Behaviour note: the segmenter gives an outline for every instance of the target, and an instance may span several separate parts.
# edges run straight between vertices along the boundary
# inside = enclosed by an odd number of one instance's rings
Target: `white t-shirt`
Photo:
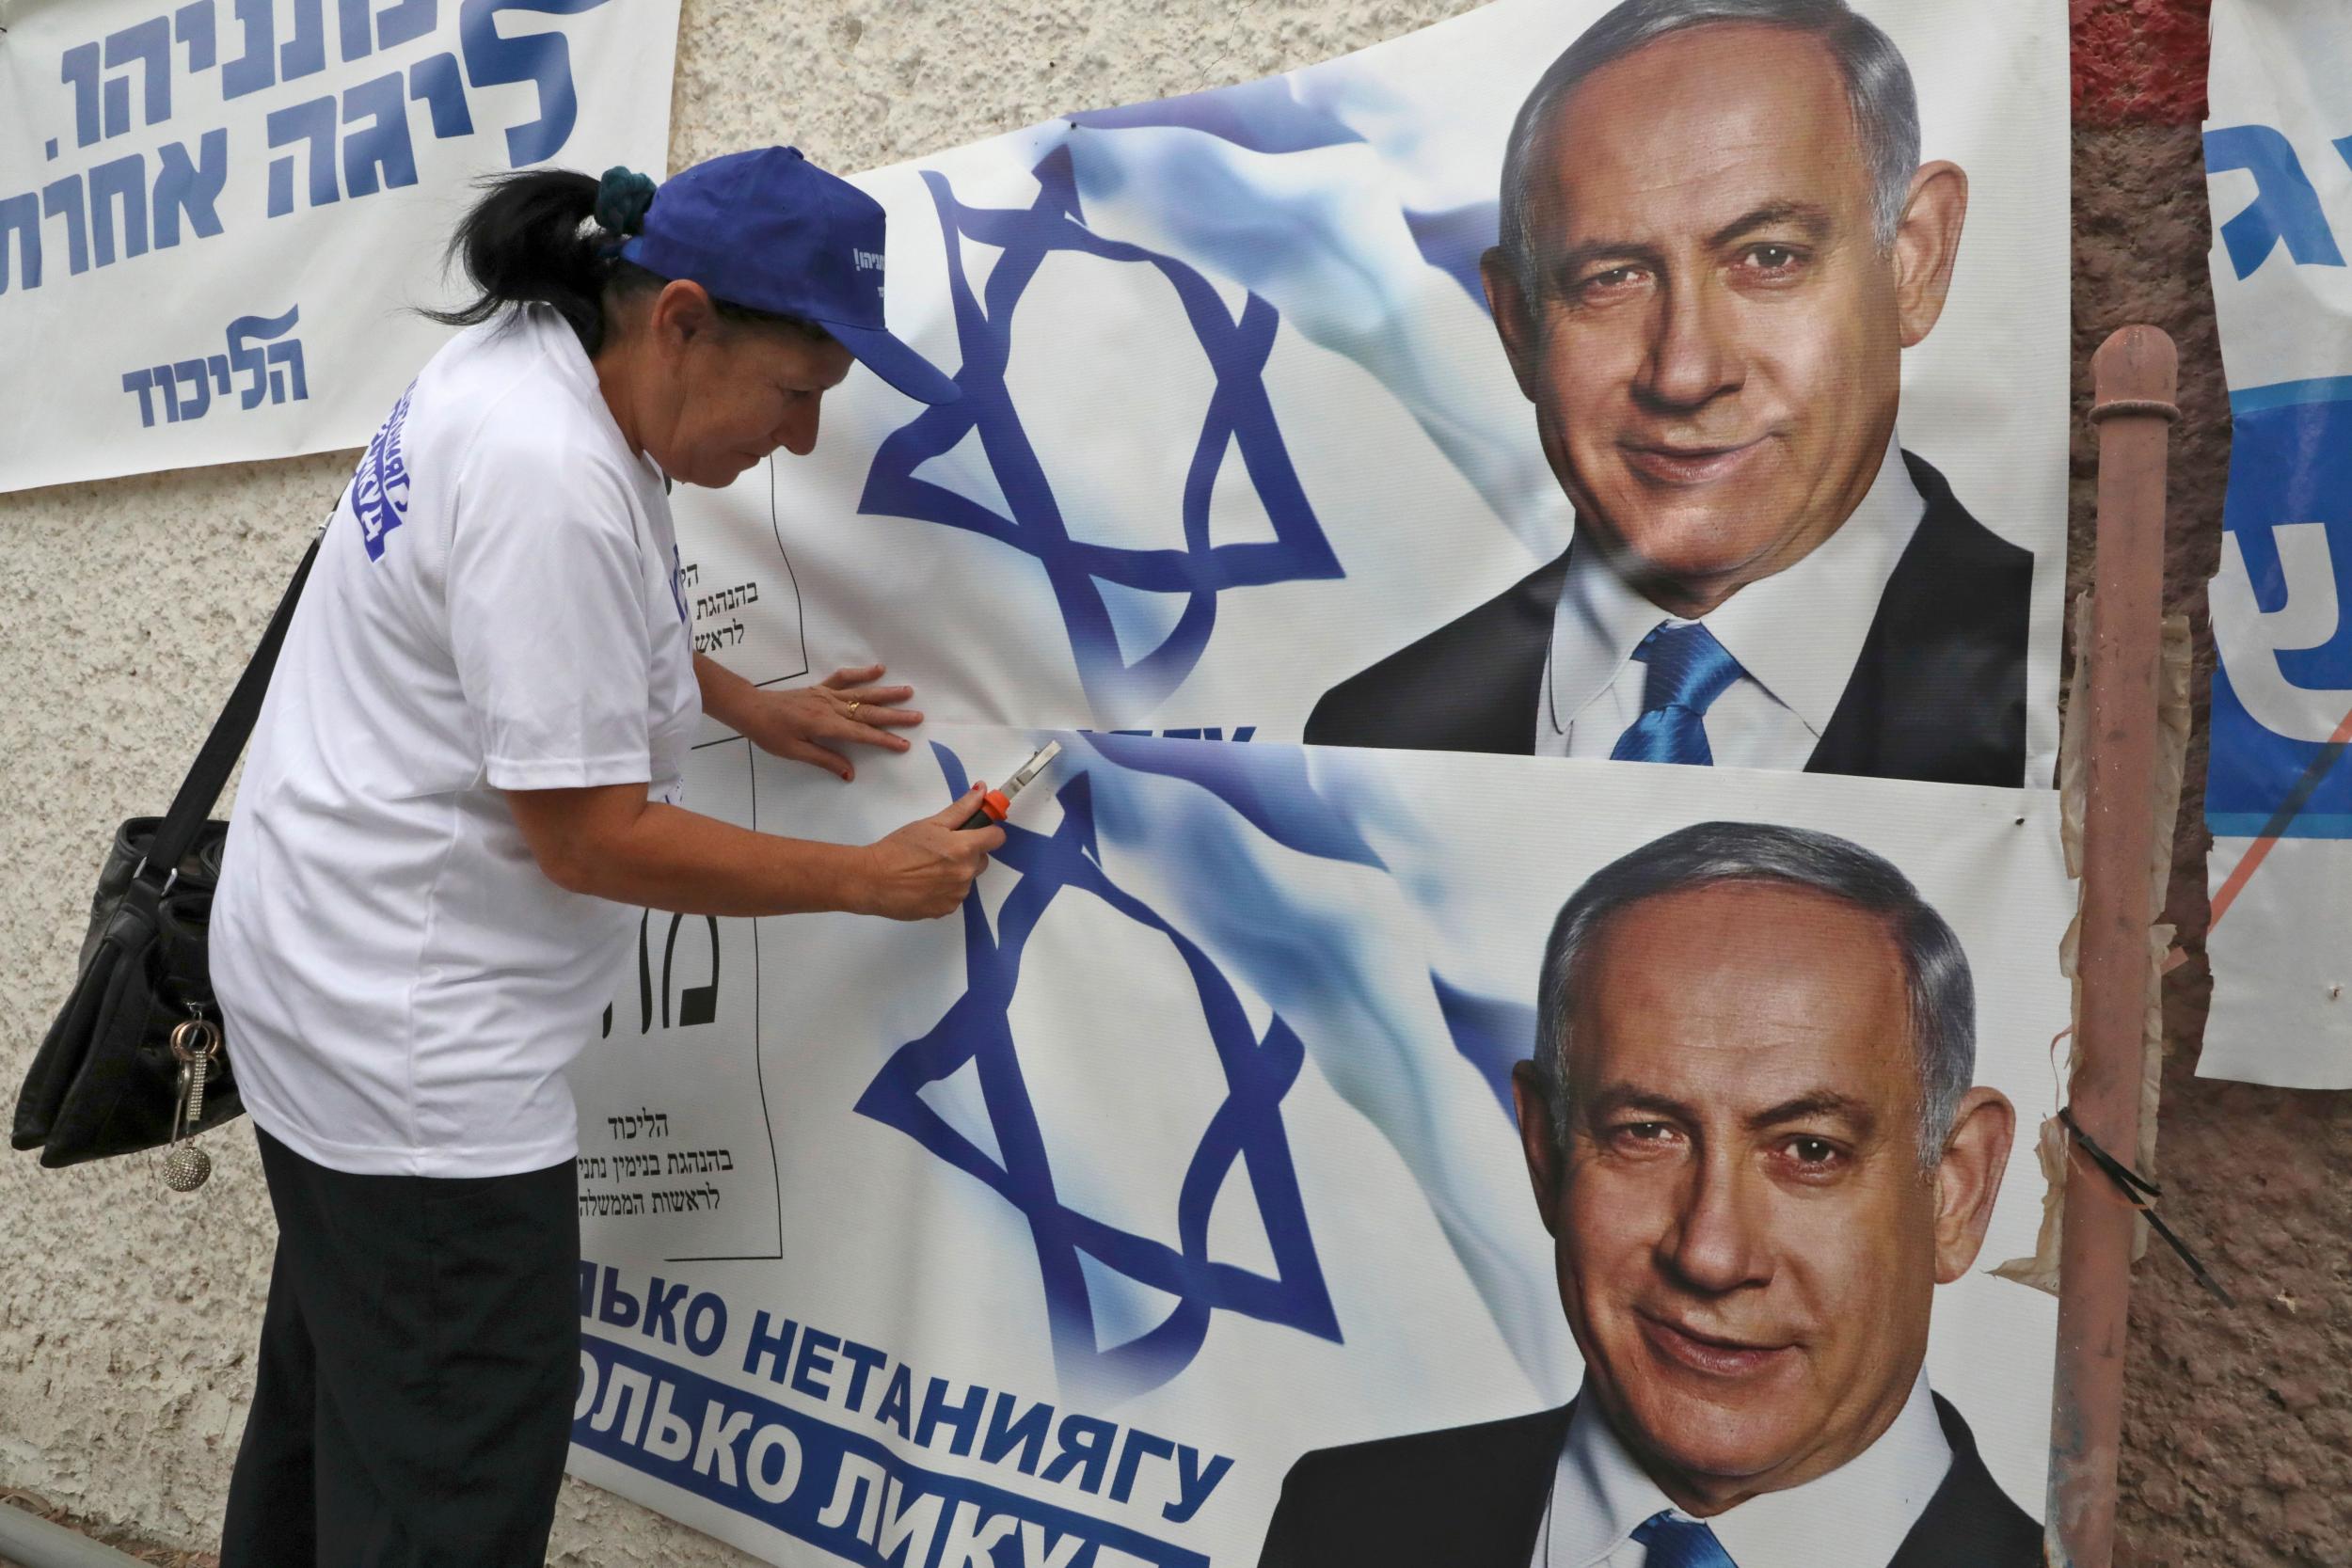
[[[550,309],[533,308],[510,321],[463,332],[433,357],[377,433],[326,531],[261,713],[229,836],[211,932],[211,965],[242,1098],[260,1126],[314,1163],[355,1173],[482,1176],[542,1169],[576,1155],[576,1117],[564,1069],[593,1037],[636,911],[560,888],[538,869],[501,791],[637,783],[674,802],[700,707],[675,539],[660,473],[622,437],[578,338]]]

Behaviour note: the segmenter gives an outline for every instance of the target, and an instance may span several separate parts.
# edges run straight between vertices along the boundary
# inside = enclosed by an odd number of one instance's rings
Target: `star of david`
[[[1160,1386],[1178,1374],[1201,1349],[1214,1312],[1236,1313],[1335,1341],[1343,1338],[1311,1236],[1279,1109],[1304,1061],[1303,1044],[1278,1014],[1261,1035],[1251,1027],[1232,985],[1198,945],[1107,877],[1100,863],[1089,775],[1081,772],[1057,792],[1063,820],[1051,835],[1007,823],[1008,841],[995,858],[1020,871],[1022,879],[1005,897],[993,930],[977,892],[962,906],[968,989],[929,1033],[897,1050],[859,1100],[857,1112],[903,1132],[934,1155],[983,1183],[1024,1214],[1035,1244],[1057,1365],[1074,1384],[1124,1396]],[[1057,1190],[1046,1141],[1026,1084],[1009,1018],[1026,942],[1053,900],[1067,888],[1089,892],[1119,913],[1164,935],[1180,954],[1194,985],[1228,1093],[1204,1130],[1174,1200],[1179,1245],[1109,1226],[1074,1206],[1084,1196]],[[1236,1161],[1248,1176],[1276,1269],[1271,1276],[1211,1259],[1207,1242],[1212,1210]],[[1168,1318],[1137,1338],[1106,1348],[1100,1343],[1081,1256],[1175,1299]],[[999,1155],[982,1148],[919,1097],[924,1086],[946,1079],[974,1065]],[[933,743],[949,785],[961,793],[965,771],[952,751]]]
[[[1274,306],[1252,293],[1236,320],[1203,274],[1172,257],[1096,234],[1085,225],[1070,151],[1058,147],[1032,170],[1041,189],[1030,208],[978,208],[960,202],[944,175],[924,171],[945,234],[948,280],[961,355],[960,402],[927,410],[882,442],[859,503],[863,514],[902,516],[973,531],[1031,555],[1042,566],[1064,622],[1082,685],[1095,712],[1118,723],[1142,717],[1187,678],[1205,651],[1216,621],[1220,592],[1344,575],[1306,497],[1274,415],[1263,374],[1280,320]],[[1183,495],[1183,548],[1129,548],[1073,540],[1007,384],[1014,310],[1048,254],[1066,250],[1157,271],[1179,300],[1216,381],[1193,449]],[[1210,499],[1229,451],[1242,460],[1274,530],[1272,541],[1211,544]],[[1105,584],[1184,597],[1184,609],[1159,643],[1130,661],[1120,647],[1102,587]],[[952,450],[976,429],[1008,509],[1006,513],[915,474],[924,462]],[[969,282],[962,256],[966,239],[1002,250],[980,296]]]

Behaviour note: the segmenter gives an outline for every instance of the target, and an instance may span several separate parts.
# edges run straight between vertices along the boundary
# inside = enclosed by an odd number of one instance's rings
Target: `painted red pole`
[[[2154,834],[2151,808],[2155,772],[2169,425],[2176,420],[2177,355],[2170,338],[2153,326],[2134,325],[2113,333],[2093,356],[2094,406],[2100,448],[2092,642],[2088,650],[2087,788],[2078,969],[2080,987],[2069,1101],[2082,1132],[2126,1161],[2138,1145]],[[2111,1568],[2135,1209],[2076,1147],[2069,1166],[2061,1243],[2061,1279],[2046,1555],[2058,1568]]]

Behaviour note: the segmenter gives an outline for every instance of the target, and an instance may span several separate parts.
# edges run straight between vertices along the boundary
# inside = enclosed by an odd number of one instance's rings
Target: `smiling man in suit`
[[[1586,1381],[1572,1403],[1551,1412],[1311,1452],[1289,1472],[1260,1562],[1263,1568],[2031,1568],[2042,1562],[2040,1528],[1993,1481],[1958,1410],[1929,1388],[1925,1369],[1933,1289],[1965,1275],[1980,1251],[2014,1135],[2014,1109],[1995,1088],[1976,1085],[1973,985],[1957,936],[1890,863],[1839,837],[1780,826],[1715,822],[1669,833],[1594,874],[1559,912],[1543,959],[1536,1049],[1514,1076],[1522,1148]]]
[[[2007,786],[2023,784],[2032,556],[1973,519],[1931,465],[1902,449],[1896,431],[1901,354],[1931,331],[1947,299],[1967,206],[1967,177],[1950,162],[1920,163],[1916,95],[1902,57],[1883,33],[1837,0],[1627,0],[1581,36],[1541,78],[1516,119],[1502,173],[1501,242],[1483,258],[1484,285],[1502,346],[1577,522],[1568,550],[1501,595],[1327,692],[1306,724],[1308,742],[1758,767]]]

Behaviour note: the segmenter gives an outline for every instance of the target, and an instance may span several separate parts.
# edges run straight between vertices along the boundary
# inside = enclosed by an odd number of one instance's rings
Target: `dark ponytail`
[[[604,300],[610,287],[660,282],[654,275],[618,261],[614,254],[627,236],[597,222],[600,182],[588,174],[563,170],[537,170],[493,177],[484,182],[487,191],[460,222],[446,250],[446,262],[459,262],[480,292],[472,302],[450,311],[423,310],[428,318],[453,327],[482,324],[513,308],[534,302],[551,307],[569,324],[591,356],[600,351],[605,332]]]
[[[481,325],[516,307],[537,302],[553,308],[572,328],[592,358],[602,349],[607,330],[606,302],[640,292],[657,292],[671,279],[618,257],[619,247],[639,229],[656,188],[651,180],[615,167],[603,180],[572,170],[539,170],[488,177],[482,182],[487,193],[462,218],[446,249],[445,263],[459,262],[480,292],[473,301],[454,310],[420,312],[441,325],[461,327]],[[785,329],[818,341],[831,336],[816,324],[713,298],[714,309],[726,321]]]

